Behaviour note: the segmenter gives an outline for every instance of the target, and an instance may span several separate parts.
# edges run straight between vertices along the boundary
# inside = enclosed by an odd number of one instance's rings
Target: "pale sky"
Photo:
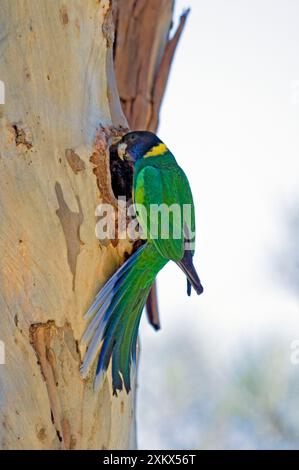
[[[197,244],[195,260],[205,291],[203,296],[187,298],[185,277],[172,262],[159,275],[159,298],[163,330],[156,335],[142,319],[142,351],[140,368],[139,421],[142,421],[144,407],[155,406],[142,400],[142,389],[147,386],[148,367],[158,367],[159,357],[155,355],[156,342],[172,342],[183,329],[193,330],[195,343],[200,335],[204,335],[208,355],[220,357],[225,362],[247,344],[253,345],[272,335],[281,339],[287,367],[289,367],[289,352],[291,340],[299,339],[299,299],[281,278],[276,265],[288,242],[287,214],[294,206],[299,208],[299,47],[299,2],[295,0],[177,0],[176,13],[191,5],[191,13],[176,54],[162,110],[159,135],[173,152],[189,178],[195,201],[197,221]],[[155,386],[159,397],[159,382]],[[294,259],[286,260],[292,265]]]

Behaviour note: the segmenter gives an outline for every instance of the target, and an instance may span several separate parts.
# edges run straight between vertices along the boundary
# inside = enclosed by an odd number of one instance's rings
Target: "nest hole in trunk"
[[[132,197],[133,173],[133,165],[126,161],[121,160],[118,155],[117,148],[117,144],[112,144],[109,149],[110,159],[110,164],[111,182],[112,190],[116,199],[120,197],[125,197],[128,202]]]

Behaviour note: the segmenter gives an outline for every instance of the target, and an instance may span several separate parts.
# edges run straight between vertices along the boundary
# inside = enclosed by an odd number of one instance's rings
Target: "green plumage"
[[[169,260],[174,260],[186,274],[188,281],[188,294],[191,283],[199,295],[203,290],[192,262],[195,233],[195,223],[193,199],[187,178],[171,153],[155,135],[148,132],[136,132],[125,135],[121,142],[126,147],[126,156],[134,161],[134,172],[133,191],[137,217],[148,241],[120,268],[99,293],[87,315],[91,320],[83,339],[89,346],[81,369],[82,375],[86,376],[95,358],[99,354],[95,383],[99,387],[103,380],[112,357],[112,378],[114,394],[124,386],[128,393],[131,385],[131,364],[135,364],[137,336],[140,319],[148,294],[157,274]],[[159,216],[161,205],[170,210],[167,218]],[[173,207],[182,214],[179,218],[174,215]],[[192,242],[191,249],[186,248],[188,242]],[[164,152],[159,155],[159,148]],[[185,206],[189,208],[186,213]],[[156,212],[152,212],[153,207]]]
[[[195,233],[195,226],[194,207],[192,195],[188,181],[183,171],[177,164],[172,154],[168,151],[160,156],[149,157],[138,161],[135,166],[134,181],[134,203],[144,205],[148,213],[146,220],[141,214],[138,218],[143,229],[149,236],[148,240],[153,243],[160,254],[170,260],[176,261],[182,259],[184,252],[185,233],[186,229],[191,233]],[[169,222],[164,231],[161,219],[155,234],[158,232],[158,239],[152,239],[153,233],[153,221],[150,209],[152,205],[160,205],[164,204],[169,208],[176,206],[180,211],[181,215],[179,223],[175,221],[174,212],[169,211],[169,221],[165,219],[165,223]],[[191,210],[191,216],[189,220],[184,219],[183,215],[184,211],[184,205],[190,206]],[[163,233],[168,233],[169,238],[163,238]],[[174,238],[174,234],[179,235],[179,238]]]

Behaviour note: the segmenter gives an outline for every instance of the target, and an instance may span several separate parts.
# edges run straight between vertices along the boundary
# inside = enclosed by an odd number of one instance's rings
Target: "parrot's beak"
[[[124,160],[124,158],[126,154],[127,144],[125,143],[119,143],[117,147],[118,155],[121,160]]]

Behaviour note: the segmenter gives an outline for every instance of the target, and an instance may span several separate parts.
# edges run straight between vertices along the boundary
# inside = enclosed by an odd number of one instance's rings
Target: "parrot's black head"
[[[118,154],[121,159],[128,156],[128,159],[133,161],[134,163],[148,154],[153,148],[157,147],[162,143],[160,139],[153,133],[148,131],[137,131],[133,132],[130,132],[125,135],[121,139],[118,144]]]

